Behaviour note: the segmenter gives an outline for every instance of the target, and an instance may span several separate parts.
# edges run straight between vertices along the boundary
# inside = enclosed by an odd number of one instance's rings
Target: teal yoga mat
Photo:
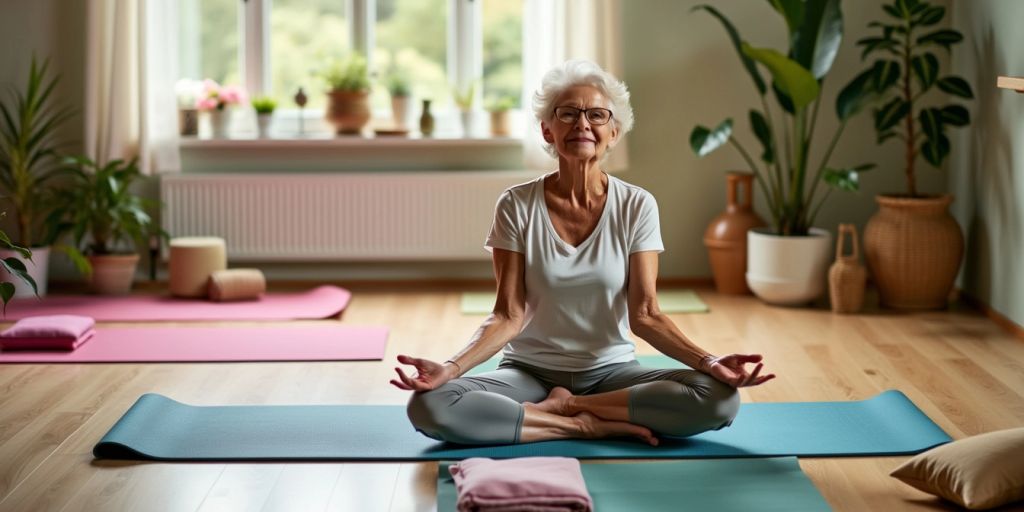
[[[96,458],[174,460],[454,460],[470,457],[503,458],[548,455],[557,455],[587,459],[656,458],[710,458],[796,456],[846,456],[914,454],[952,440],[900,391],[889,390],[867,400],[843,402],[769,403],[744,403],[731,427],[683,439],[664,439],[657,448],[629,439],[591,441],[573,440],[497,446],[466,446],[438,442],[416,432],[409,423],[404,406],[287,405],[279,406],[195,406],[184,404],[158,394],[143,394],[93,449]]]
[[[710,311],[708,307],[693,290],[660,290],[657,292],[660,311],[667,313],[693,313]],[[461,312],[466,315],[481,314],[487,314],[492,311],[496,299],[495,292],[464,292],[461,299]]]
[[[582,464],[581,469],[596,510],[602,512],[676,512],[681,510],[756,512],[825,511],[832,510],[818,490],[802,471],[795,457],[778,458],[629,463],[598,463]],[[456,511],[457,492],[446,462],[439,466],[438,491],[438,512]]]

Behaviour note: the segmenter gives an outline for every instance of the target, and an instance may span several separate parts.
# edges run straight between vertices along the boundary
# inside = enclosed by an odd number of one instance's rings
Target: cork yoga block
[[[208,292],[208,283],[210,275],[214,272],[226,269],[227,263],[225,242],[222,238],[214,237],[184,237],[172,239],[170,243],[169,260],[169,287],[171,295],[179,297],[206,297]]]
[[[219,301],[256,300],[266,291],[266,281],[263,273],[257,269],[230,269],[216,271],[211,274],[209,278],[208,293],[210,300]]]

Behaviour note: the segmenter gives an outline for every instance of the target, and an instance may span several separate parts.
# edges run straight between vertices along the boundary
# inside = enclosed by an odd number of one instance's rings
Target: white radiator
[[[482,245],[492,221],[496,199],[505,188],[537,177],[538,173],[521,171],[322,174],[194,174],[166,175],[161,178],[162,226],[172,236],[220,236],[226,240],[229,260],[256,261],[369,260],[478,260],[491,258]]]

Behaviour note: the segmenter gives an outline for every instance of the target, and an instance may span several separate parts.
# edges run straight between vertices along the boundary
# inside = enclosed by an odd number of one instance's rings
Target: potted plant
[[[491,135],[497,137],[504,137],[509,135],[509,130],[508,113],[515,105],[515,99],[507,96],[501,96],[503,97],[493,98],[488,102],[487,107],[490,117]]]
[[[408,77],[403,72],[393,71],[387,75],[385,81],[387,89],[391,98],[391,104],[394,123],[395,130],[407,130],[407,121],[411,89]]]
[[[729,117],[712,129],[697,125],[689,138],[693,150],[700,158],[728,143],[737,150],[751,170],[765,198],[771,219],[771,227],[748,230],[747,283],[755,294],[766,302],[785,305],[800,304],[813,300],[824,292],[831,248],[831,234],[813,226],[816,215],[834,189],[854,191],[859,189],[859,173],[874,167],[870,163],[854,167],[834,166],[830,163],[832,152],[848,121],[868,100],[860,96],[839,97],[835,110],[840,123],[821,159],[812,161],[810,150],[816,134],[815,127],[822,101],[821,83],[831,67],[842,38],[842,16],[839,0],[809,0],[805,2],[772,2],[774,8],[784,19],[790,45],[786,55],[770,48],[757,48],[742,40],[732,23],[711,5],[696,6],[694,10],[704,10],[721,22],[756,88],[760,107],[748,110],[750,128],[763,147],[758,163],[733,135],[733,121]],[[769,95],[775,98],[781,118],[777,120],[767,101]],[[760,73],[759,64],[768,71],[773,82],[767,84]]]
[[[0,258],[9,264],[0,269],[0,278],[12,283],[9,270],[15,270],[14,275],[20,276],[20,267],[9,263],[11,258],[24,257],[28,254],[19,248],[29,248],[33,257],[22,262],[34,284],[30,286],[16,285],[16,296],[46,295],[49,257],[52,245],[60,233],[59,212],[60,203],[54,195],[56,183],[64,172],[58,158],[54,131],[72,115],[72,110],[54,104],[52,95],[59,78],[48,78],[48,60],[39,65],[33,57],[25,90],[17,92],[0,104],[0,196],[12,207],[16,230],[10,247],[0,244]]]
[[[212,80],[207,79],[203,81],[203,89],[196,105],[198,110],[208,113],[213,138],[228,138],[230,128],[232,111],[231,107],[244,103],[246,99],[246,93],[241,87],[230,85],[223,86]]]
[[[468,137],[472,134],[473,116],[473,109],[475,101],[476,91],[476,82],[474,79],[464,90],[453,86],[452,91],[453,99],[460,112],[460,119],[464,136]]]
[[[157,202],[143,198],[131,191],[131,186],[141,175],[134,159],[128,162],[119,159],[100,165],[85,157],[75,157],[66,160],[73,177],[72,186],[61,190],[61,197],[68,206],[67,219],[73,236],[74,248],[73,252],[80,260],[83,253],[88,262],[83,266],[94,293],[122,296],[130,291],[139,257],[137,249],[148,247],[150,238],[155,234],[166,238],[166,234],[156,227],[146,209],[157,207]]]
[[[256,113],[257,118],[258,138],[268,138],[274,110],[276,109],[277,103],[273,98],[262,96],[251,99],[251,104]]]
[[[938,46],[949,52],[952,45],[962,41],[962,35],[954,30],[937,27],[945,16],[945,8],[917,0],[897,0],[881,7],[889,17],[885,22],[870,22],[882,33],[857,41],[863,47],[862,58],[875,57],[871,67],[859,74],[848,87],[856,96],[871,92],[880,106],[873,111],[878,144],[894,138],[902,142],[905,158],[906,191],[876,196],[879,209],[864,228],[864,250],[867,263],[879,290],[880,302],[886,306],[911,309],[931,309],[944,307],[954,283],[963,253],[963,238],[958,224],[947,208],[954,198],[948,194],[936,195],[920,194],[916,183],[916,165],[919,158],[939,169],[951,150],[945,128],[966,126],[970,121],[969,111],[961,104],[936,105],[933,100],[922,105],[924,95],[937,89],[963,99],[973,99],[972,87],[963,78],[951,75],[940,76],[939,60],[933,52]]]
[[[352,53],[347,58],[334,61],[323,74],[328,86],[328,101],[327,120],[334,125],[338,134],[359,134],[371,117],[368,99],[370,88],[370,83],[366,60],[359,53]]]

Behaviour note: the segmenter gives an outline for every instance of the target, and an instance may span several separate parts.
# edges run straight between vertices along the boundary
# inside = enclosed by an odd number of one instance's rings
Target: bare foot
[[[653,446],[657,446],[659,441],[648,428],[626,422],[604,420],[585,411],[572,417],[579,425],[582,438],[592,439],[625,436],[633,436]]]
[[[553,387],[548,396],[540,403],[524,402],[523,405],[545,412],[562,416],[567,416],[566,412],[567,399],[573,395],[567,388],[561,387]]]

